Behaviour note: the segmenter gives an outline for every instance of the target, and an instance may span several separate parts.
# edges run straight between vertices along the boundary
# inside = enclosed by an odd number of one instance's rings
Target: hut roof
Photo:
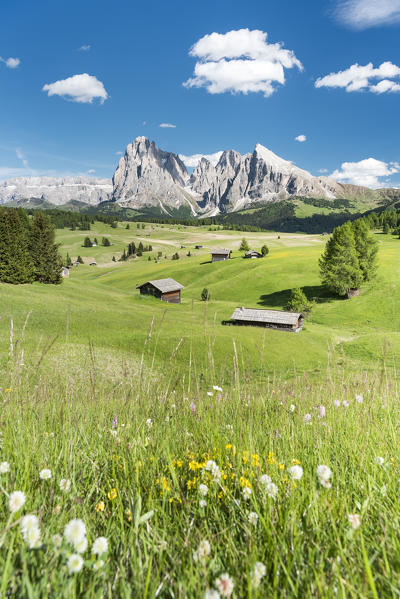
[[[212,249],[211,253],[213,254],[222,255],[227,255],[233,252],[231,251],[233,250],[222,248],[214,248],[216,249]]]
[[[257,251],[253,249],[251,250],[247,252],[246,252],[245,256],[253,256],[253,255],[257,256],[261,256],[263,254],[261,254]]]
[[[236,308],[232,316],[232,320],[237,320],[249,322],[262,322],[274,324],[290,325],[292,326],[297,324],[299,319],[302,315],[301,313],[297,313],[273,310],[253,309],[241,307]]]
[[[150,284],[156,288],[162,293],[166,293],[178,290],[184,289],[184,286],[179,283],[171,278],[165,278],[167,279],[153,280],[147,281],[141,285],[137,286],[137,290],[145,285]]]

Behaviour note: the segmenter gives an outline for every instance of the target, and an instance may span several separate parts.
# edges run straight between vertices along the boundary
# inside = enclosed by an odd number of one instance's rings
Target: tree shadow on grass
[[[339,296],[334,295],[329,289],[322,285],[317,286],[306,286],[301,288],[309,301],[314,301],[317,303],[324,303],[332,301],[336,299],[340,299]],[[276,292],[260,296],[259,305],[271,307],[282,308],[287,305],[288,301],[289,301],[292,289],[286,289]]]

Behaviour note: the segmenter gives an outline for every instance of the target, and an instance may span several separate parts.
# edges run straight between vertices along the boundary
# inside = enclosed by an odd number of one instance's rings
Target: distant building
[[[230,256],[232,252],[232,250],[221,248],[217,249],[213,249],[212,252],[212,262],[215,262],[222,261],[230,259]]]
[[[92,247],[97,247],[97,243],[93,241],[92,244],[91,242]]]
[[[80,262],[76,261],[71,264],[74,266],[79,266],[80,264]]]
[[[197,249],[198,250],[203,248],[203,246],[201,245],[195,245],[195,249]]]
[[[261,258],[263,257],[262,254],[253,249],[247,252],[246,253],[244,257],[247,258],[251,259],[254,258]]]
[[[93,261],[94,262],[90,262],[89,265],[92,266],[96,266],[97,264],[97,262]]]
[[[70,273],[69,269],[66,267],[62,267],[61,271],[61,275],[64,279],[65,278],[69,277]]]
[[[145,282],[137,287],[142,295],[151,295],[166,302],[173,303],[181,303],[181,290],[185,288],[171,277],[166,279],[154,280]]]
[[[240,307],[235,309],[230,321],[225,321],[224,324],[229,324],[246,325],[264,327],[295,332],[299,332],[302,328],[303,324],[303,314],[299,313],[272,310],[254,309]]]

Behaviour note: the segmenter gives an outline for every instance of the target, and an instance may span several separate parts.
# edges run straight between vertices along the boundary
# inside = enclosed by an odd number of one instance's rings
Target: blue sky
[[[126,145],[139,135],[146,135],[164,149],[185,155],[208,154],[232,148],[244,153],[252,151],[257,142],[314,174],[334,174],[339,180],[374,186],[400,185],[400,67],[400,0],[280,0],[180,1],[87,0],[60,2],[41,0],[1,0],[0,23],[0,179],[23,175],[47,175],[88,174],[110,178]],[[298,136],[305,136],[307,141],[295,141]]]

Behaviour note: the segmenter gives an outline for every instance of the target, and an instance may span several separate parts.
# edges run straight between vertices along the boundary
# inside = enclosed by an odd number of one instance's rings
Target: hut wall
[[[162,294],[161,297],[162,301],[165,301],[171,303],[181,303],[181,295],[180,290],[175,290],[177,291],[174,291]]]
[[[224,261],[230,258],[229,257],[228,255],[221,255],[213,254],[212,257],[212,262]]]
[[[151,295],[160,299],[161,299],[162,295],[160,291],[151,285],[149,285],[151,284],[145,285],[140,288],[140,294],[147,295]]]

